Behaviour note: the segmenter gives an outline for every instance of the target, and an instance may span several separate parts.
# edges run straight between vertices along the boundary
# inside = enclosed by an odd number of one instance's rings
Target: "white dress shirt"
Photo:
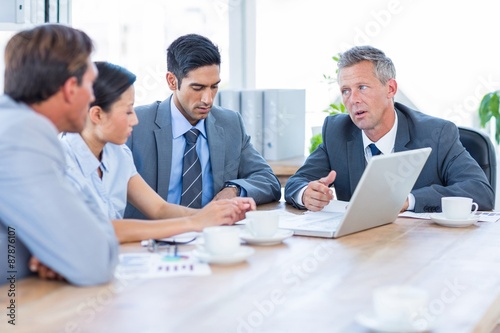
[[[370,144],[374,143],[380,151],[384,154],[389,154],[394,152],[394,146],[396,138],[398,123],[398,117],[395,111],[395,121],[390,131],[381,138],[376,142],[371,141],[362,130],[362,137],[366,162],[368,163],[372,156],[371,151],[369,147]],[[294,199],[298,203],[303,206],[302,198],[303,194],[307,187],[306,185],[298,192]],[[415,199],[411,192],[408,196],[409,204],[408,210],[413,210],[415,205]]]
[[[101,161],[96,158],[81,136],[76,133],[66,133],[60,138],[66,153],[67,165],[66,174],[80,192],[84,192],[86,196],[92,198],[95,206],[98,206],[109,219],[122,219],[127,202],[127,192],[129,179],[138,173],[137,172],[130,149],[125,145],[116,145],[109,142],[104,146],[102,154]],[[102,172],[102,180],[99,176],[97,170],[99,167]]]

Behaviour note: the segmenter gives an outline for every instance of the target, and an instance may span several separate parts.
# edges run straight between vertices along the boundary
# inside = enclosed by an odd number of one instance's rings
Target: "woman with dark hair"
[[[93,86],[95,99],[90,106],[85,126],[81,134],[65,133],[60,137],[65,148],[68,165],[66,174],[84,195],[89,204],[97,210],[105,213],[112,222],[118,238],[121,243],[153,238],[162,238],[189,231],[200,231],[205,227],[214,225],[231,224],[243,218],[246,211],[255,209],[255,202],[250,198],[235,198],[230,200],[214,201],[202,209],[194,209],[168,203],[152,190],[138,173],[134,164],[131,152],[125,143],[138,121],[133,108],[135,75],[124,68],[107,62],[96,62],[98,77]],[[154,221],[123,219],[123,215],[127,202],[139,209],[143,214]]]

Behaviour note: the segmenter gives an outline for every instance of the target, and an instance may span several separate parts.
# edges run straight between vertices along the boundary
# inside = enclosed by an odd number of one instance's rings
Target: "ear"
[[[61,89],[65,102],[71,104],[73,101],[77,93],[77,89],[79,86],[77,78],[73,76],[73,77],[68,78],[64,84]]]
[[[173,91],[177,90],[178,85],[177,83],[177,79],[175,75],[171,72],[167,72],[166,77],[167,82],[169,89]]]
[[[395,79],[391,79],[387,82],[388,90],[388,99],[393,99],[397,92],[397,87],[398,89],[397,82]]]
[[[91,122],[91,123],[96,124],[100,123],[102,121],[104,112],[99,106],[94,106],[90,108],[88,113],[88,117]]]

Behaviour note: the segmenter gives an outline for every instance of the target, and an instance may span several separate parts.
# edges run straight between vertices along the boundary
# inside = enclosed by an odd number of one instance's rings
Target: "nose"
[[[135,111],[130,119],[130,124],[132,127],[137,125],[139,122],[136,114]]]
[[[352,104],[355,104],[360,102],[361,101],[360,96],[360,92],[358,90],[354,89],[351,92],[349,97],[348,98],[348,102]]]
[[[201,102],[207,105],[212,105],[214,97],[214,95],[210,89],[208,89],[203,92]]]

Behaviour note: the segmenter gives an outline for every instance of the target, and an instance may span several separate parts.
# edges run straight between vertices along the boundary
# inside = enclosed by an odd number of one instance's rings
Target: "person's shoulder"
[[[396,110],[400,111],[408,120],[417,125],[437,127],[442,127],[447,125],[454,124],[453,123],[445,119],[426,114],[420,111],[413,109],[402,104],[396,102],[395,104]]]
[[[344,129],[346,129],[350,127],[353,123],[348,113],[344,113],[340,114],[330,115],[325,118],[325,125],[329,127],[332,126],[338,127]]]
[[[327,120],[328,118],[330,121],[341,122],[350,121],[351,119],[348,113],[338,113],[340,114],[336,114],[327,116]]]
[[[21,103],[17,103],[12,100],[7,100],[3,98],[0,102],[0,118],[2,119],[1,123],[3,129],[8,129],[17,126],[23,126],[27,131],[31,127],[51,128],[55,129],[55,125],[46,117],[38,113],[25,104]]]
[[[134,107],[135,110],[138,114],[141,113],[153,112],[157,110],[159,106],[162,102],[160,101],[155,101],[155,102],[148,104],[138,106]]]
[[[8,142],[15,142],[16,144],[27,143],[39,143],[47,141],[56,142],[58,141],[57,137],[58,131],[54,124],[46,117],[36,112],[24,104],[20,104],[14,108],[6,108],[0,107],[0,136],[4,138],[9,138]]]
[[[156,128],[155,123],[159,120],[162,122],[169,118],[166,112],[162,112],[161,105],[168,105],[167,101],[156,101],[146,105],[142,105],[134,107],[135,112],[139,122],[134,127],[132,135],[133,137],[137,137],[137,133],[141,133],[144,131],[149,132],[152,128]]]
[[[325,118],[325,121],[323,127],[323,131],[330,133],[335,133],[336,137],[343,137],[347,138],[352,136],[354,133],[359,132],[359,128],[353,123],[351,118],[348,113],[343,113],[341,114],[331,115]]]

